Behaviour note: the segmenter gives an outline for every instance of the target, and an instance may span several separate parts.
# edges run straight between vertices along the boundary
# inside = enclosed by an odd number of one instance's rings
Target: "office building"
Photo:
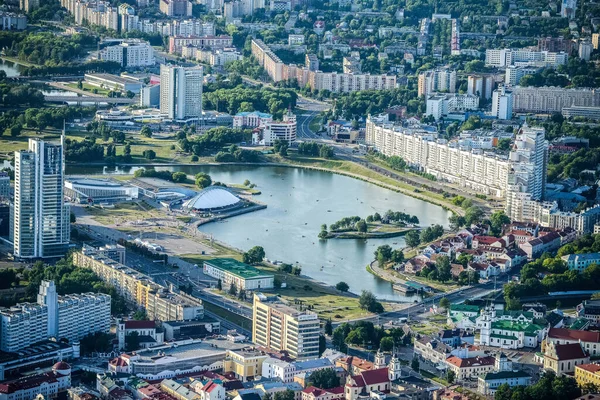
[[[152,107],[150,108],[160,107],[160,84],[155,84],[153,85],[145,86],[141,88],[140,95],[140,105],[144,107]]]
[[[129,91],[135,94],[139,93],[143,85],[141,82],[135,79],[111,74],[101,73],[95,74],[85,74],[84,76],[85,82],[91,85],[106,89],[125,93]]]
[[[63,136],[60,144],[52,144],[39,139],[29,139],[29,149],[15,152],[15,178],[14,201],[12,205],[12,224],[11,235],[14,245],[14,256],[19,259],[48,258],[62,257],[68,249],[70,237],[70,208],[64,201],[64,157]]]
[[[254,294],[252,338],[255,344],[277,351],[287,351],[292,358],[302,360],[318,358],[319,354],[319,320],[316,313],[309,311],[300,311],[284,303],[276,296],[268,297],[261,293]]]
[[[492,116],[504,120],[508,120],[512,119],[513,96],[511,91],[506,89],[503,85],[493,92],[492,103]]]
[[[202,114],[202,97],[203,71],[202,67],[183,67],[167,65],[161,65],[160,72],[161,79],[160,90],[160,111],[172,120],[198,120]]]
[[[154,51],[151,45],[147,42],[139,40],[127,40],[115,45],[102,48],[99,52],[98,56],[100,60],[111,61],[119,63],[123,68],[151,66],[155,64]]]
[[[42,281],[36,303],[19,303],[12,307],[0,310],[1,328],[0,350],[8,352],[14,352],[50,338],[65,339],[72,343],[81,339],[90,333],[101,332],[108,332],[110,325],[110,313],[111,297],[105,294],[89,293],[58,296],[53,281]]]
[[[11,199],[12,191],[10,183],[10,178],[7,172],[0,172],[0,203],[3,202],[7,202]]]
[[[592,42],[588,39],[584,39],[579,42],[578,55],[580,59],[587,61],[589,61],[592,53],[594,49]]]
[[[418,77],[418,95],[419,97],[423,96],[427,98],[428,95],[435,92],[445,92],[454,93],[456,90],[456,71],[446,68],[442,69],[431,70],[420,73]]]
[[[561,112],[563,108],[576,106],[579,107],[600,107],[600,92],[596,89],[581,88],[543,87],[528,87],[516,86],[512,88],[513,96],[513,111],[518,112],[550,113]]]
[[[188,0],[159,0],[159,7],[161,12],[170,17],[192,16],[192,3]]]
[[[291,113],[286,113],[283,117],[283,121],[276,121],[270,120],[266,121],[254,131],[252,140],[254,144],[258,144],[267,146],[271,146],[276,140],[284,141],[290,145],[296,141],[297,129],[297,125],[296,116]]]
[[[593,120],[600,120],[600,107],[590,107],[572,106],[570,107],[565,107],[562,109],[562,113],[565,118],[576,117],[580,117]]]
[[[176,321],[200,319],[204,316],[204,309],[201,301],[183,293],[175,293],[153,282],[149,277],[106,256],[104,252],[86,246],[79,252],[73,253],[73,264],[78,267],[89,268],[95,272],[102,280],[114,286],[118,293],[123,296],[126,300],[134,303],[146,310],[148,318],[152,320],[169,321]]]
[[[208,275],[216,279],[220,280],[223,287],[229,287],[234,284],[238,290],[244,290],[267,289],[273,288],[274,275],[267,274],[249,265],[240,262],[234,259],[226,258],[215,258],[215,259],[204,261],[203,266],[203,272]]]
[[[494,78],[490,75],[469,75],[467,80],[468,84],[467,90],[467,94],[471,95],[475,95],[482,99],[491,99],[494,86]]]

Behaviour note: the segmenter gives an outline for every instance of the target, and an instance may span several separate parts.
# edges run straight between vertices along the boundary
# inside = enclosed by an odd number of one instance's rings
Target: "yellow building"
[[[583,364],[575,367],[575,378],[579,386],[583,386],[584,384],[591,383],[600,386],[600,365],[596,364]]]
[[[262,352],[252,349],[249,350],[245,349],[240,350],[228,350],[223,365],[223,369],[225,373],[229,372],[233,372],[237,378],[243,382],[245,382],[253,378],[262,374],[262,367],[263,361],[269,356]]]
[[[599,33],[596,33],[592,34],[592,41],[593,49],[597,51],[599,43],[600,35]]]
[[[320,325],[317,313],[299,310],[284,303],[276,296],[268,297],[261,293],[256,293],[254,297],[253,312],[253,330],[252,334],[254,343],[276,351],[287,351],[292,358],[299,360],[317,359],[319,355],[319,339]]]

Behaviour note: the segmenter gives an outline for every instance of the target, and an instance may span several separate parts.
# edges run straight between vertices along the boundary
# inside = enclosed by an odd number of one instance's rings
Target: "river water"
[[[20,76],[21,74],[21,70],[27,67],[25,67],[19,64],[14,63],[8,60],[2,59],[0,59],[0,70],[2,70],[6,72],[7,77],[13,77]]]
[[[175,166],[156,168],[160,170],[182,171],[192,175],[201,172],[209,173],[213,180],[228,183],[241,183],[248,178],[263,193],[255,198],[269,207],[263,210],[230,218],[225,222],[202,225],[199,230],[244,251],[258,244],[265,249],[267,258],[290,263],[300,263],[304,274],[331,285],[344,281],[349,284],[351,291],[358,293],[362,290],[370,290],[380,298],[413,301],[393,291],[391,284],[374,276],[366,271],[366,265],[374,259],[373,253],[379,245],[388,244],[394,248],[404,247],[404,238],[373,239],[365,240],[341,239],[321,241],[317,238],[322,223],[330,224],[344,217],[356,215],[364,217],[375,212],[382,214],[387,210],[402,211],[419,217],[421,226],[440,224],[447,227],[450,213],[438,206],[365,182],[341,175],[297,168],[246,166]],[[136,168],[122,170],[111,168],[80,168],[69,166],[67,174],[132,173]]]

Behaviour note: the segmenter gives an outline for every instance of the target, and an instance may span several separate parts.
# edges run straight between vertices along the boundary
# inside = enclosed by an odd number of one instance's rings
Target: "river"
[[[0,59],[0,70],[2,70],[6,72],[7,77],[14,77],[19,76],[21,75],[21,71],[26,67],[20,64],[17,64],[11,61],[4,59]]]
[[[404,238],[373,239],[365,240],[342,239],[321,241],[317,238],[322,223],[330,224],[344,217],[356,215],[364,217],[375,212],[382,214],[389,209],[419,216],[421,226],[440,224],[446,227],[451,213],[438,206],[365,182],[341,175],[298,168],[246,166],[175,166],[156,168],[162,170],[182,171],[192,175],[201,172],[209,173],[213,180],[228,183],[241,183],[248,178],[263,193],[256,198],[269,206],[264,210],[234,217],[220,223],[214,223],[201,226],[200,230],[223,242],[245,251],[256,244],[264,247],[268,259],[301,264],[303,274],[332,285],[344,280],[353,292],[358,293],[362,290],[370,290],[381,299],[410,300],[393,291],[391,284],[372,275],[366,271],[366,265],[374,258],[373,253],[379,245],[388,244],[394,248],[404,247]],[[70,166],[66,168],[68,174],[131,173],[137,168],[124,170],[95,168],[79,168]]]

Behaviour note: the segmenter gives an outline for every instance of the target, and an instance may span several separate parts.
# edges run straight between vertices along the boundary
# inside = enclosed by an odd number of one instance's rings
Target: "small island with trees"
[[[407,214],[403,212],[388,210],[382,216],[377,212],[363,219],[357,216],[345,217],[329,226],[329,230],[326,224],[321,225],[321,229],[318,235],[319,239],[327,239],[334,238],[343,239],[366,238],[381,238],[401,236],[413,230],[418,229],[419,220],[416,216]]]

